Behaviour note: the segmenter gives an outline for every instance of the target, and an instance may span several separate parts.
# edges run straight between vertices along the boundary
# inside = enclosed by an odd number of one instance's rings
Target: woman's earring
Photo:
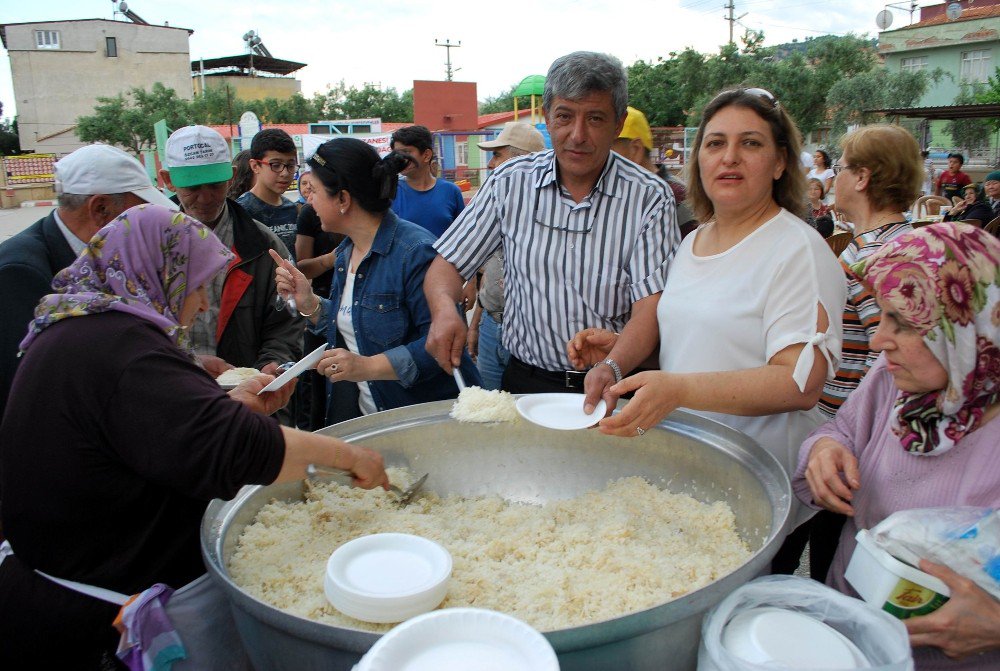
[[[346,210],[345,208],[341,208],[340,210],[340,214],[345,214]]]

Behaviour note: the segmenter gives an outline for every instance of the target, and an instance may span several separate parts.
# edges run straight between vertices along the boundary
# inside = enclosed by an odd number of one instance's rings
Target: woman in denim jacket
[[[425,342],[431,320],[422,287],[426,270],[436,255],[433,236],[418,225],[401,219],[389,208],[398,183],[398,174],[411,159],[395,152],[381,160],[372,146],[354,138],[338,138],[322,144],[310,160],[315,188],[309,200],[321,220],[323,230],[347,236],[330,258],[334,272],[329,300],[314,295],[309,280],[290,263],[277,257],[276,283],[280,294],[294,297],[301,315],[310,321],[313,332],[326,334],[330,348],[317,365],[317,371],[332,382],[327,413],[328,424],[396,407],[457,397],[458,387],[426,351]],[[479,373],[466,352],[460,368],[468,384],[481,384]]]

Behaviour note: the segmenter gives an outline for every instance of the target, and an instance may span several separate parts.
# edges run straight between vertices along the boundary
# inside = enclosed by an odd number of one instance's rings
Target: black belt
[[[584,390],[584,381],[587,371],[577,371],[573,370],[557,371],[551,371],[528,364],[520,360],[515,357],[511,356],[509,364],[529,373],[531,376],[563,385],[568,389],[579,390]]]

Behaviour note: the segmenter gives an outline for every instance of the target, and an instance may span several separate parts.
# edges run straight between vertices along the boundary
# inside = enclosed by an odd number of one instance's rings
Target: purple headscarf
[[[26,351],[40,332],[52,324],[67,318],[116,311],[135,315],[156,324],[181,348],[189,351],[186,331],[178,322],[184,300],[226,267],[233,255],[208,228],[188,216],[157,205],[144,204],[130,209],[98,231],[76,261],[55,276],[52,285],[56,292],[43,297],[36,309],[27,335],[20,345],[21,352]]]

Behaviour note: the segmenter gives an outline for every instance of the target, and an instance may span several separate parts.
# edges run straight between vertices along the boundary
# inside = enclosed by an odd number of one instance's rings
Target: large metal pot
[[[603,622],[544,633],[557,653],[563,671],[621,669],[695,669],[702,614],[729,593],[766,569],[787,529],[791,497],[789,479],[778,462],[751,439],[718,423],[679,410],[642,438],[624,439],[605,436],[596,431],[553,431],[522,422],[491,425],[462,424],[449,419],[450,400],[393,410],[332,426],[319,431],[379,450],[389,465],[406,465],[414,471],[431,473],[425,488],[440,494],[480,495],[496,492],[509,500],[532,503],[571,497],[606,485],[609,480],[636,475],[707,502],[725,500],[734,509],[738,531],[754,551],[752,558],[735,572],[684,597],[641,611]],[[302,500],[302,483],[244,488],[231,502],[212,501],[202,525],[203,554],[210,573],[230,597],[238,627],[255,666],[261,670],[350,669],[380,636],[376,634],[326,625],[287,614],[244,593],[229,577],[227,565],[240,535],[262,506],[273,499]]]

